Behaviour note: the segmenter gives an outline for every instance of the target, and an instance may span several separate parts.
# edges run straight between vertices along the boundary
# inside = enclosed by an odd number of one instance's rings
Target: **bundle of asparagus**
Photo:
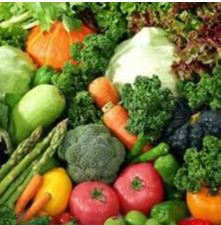
[[[65,119],[56,126],[50,132],[43,140],[39,141],[41,137],[42,133],[42,128],[38,127],[29,137],[19,144],[17,148],[11,156],[9,160],[0,168],[0,204],[4,203],[11,207],[13,207],[16,201],[26,186],[33,176],[41,172],[42,168],[45,166],[61,144],[66,134],[67,128],[67,119]]]

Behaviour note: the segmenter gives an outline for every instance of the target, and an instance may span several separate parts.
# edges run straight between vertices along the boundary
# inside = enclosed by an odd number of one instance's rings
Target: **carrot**
[[[112,83],[108,78],[104,77],[100,77],[91,82],[88,89],[90,94],[98,107],[101,108],[106,104],[109,102],[110,102],[115,105],[119,102],[119,97],[118,93],[116,89]]]
[[[132,134],[126,128],[128,120],[129,119],[127,111],[121,105],[117,105],[104,114],[103,119],[104,124],[108,127],[119,140],[130,150],[134,146],[137,141],[137,136]]]
[[[20,196],[17,202],[15,207],[15,211],[17,215],[21,213],[25,208],[29,202],[33,199],[39,190],[42,185],[43,181],[43,177],[40,175],[38,174],[34,176],[28,184],[21,195]]]
[[[26,212],[24,215],[24,220],[27,221],[31,219],[42,210],[43,206],[44,208],[46,204],[50,201],[51,197],[51,195],[50,194],[46,192],[47,193],[45,193],[41,195],[34,201],[30,207]]]

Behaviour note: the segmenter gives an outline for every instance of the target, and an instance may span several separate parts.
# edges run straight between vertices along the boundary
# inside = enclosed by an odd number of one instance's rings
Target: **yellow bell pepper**
[[[35,199],[39,198],[42,194],[48,193],[52,196],[51,197],[49,201],[41,211],[40,214],[42,214],[50,216],[56,216],[64,212],[66,209],[68,205],[69,200],[72,189],[72,183],[68,175],[64,169],[62,168],[56,168],[49,171],[43,175],[43,182],[42,186],[36,196]]]

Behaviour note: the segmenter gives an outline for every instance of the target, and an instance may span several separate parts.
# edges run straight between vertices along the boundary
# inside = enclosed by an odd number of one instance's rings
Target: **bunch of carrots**
[[[120,103],[120,98],[117,90],[109,79],[105,77],[99,77],[92,82],[89,86],[89,92],[98,108],[101,108],[104,113],[103,118],[102,117],[104,123],[113,133],[126,147],[127,149],[131,150],[130,152],[131,156],[135,156],[139,154],[140,146],[142,146],[142,143],[138,141],[138,136],[133,134],[127,130],[127,126],[129,118],[128,112]],[[147,145],[143,149],[145,152],[151,148],[151,145]]]

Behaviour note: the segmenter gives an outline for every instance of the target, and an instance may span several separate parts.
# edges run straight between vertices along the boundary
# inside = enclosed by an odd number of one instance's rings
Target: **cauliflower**
[[[116,139],[104,125],[98,124],[91,124],[79,126],[73,130],[69,130],[62,146],[58,152],[59,158],[67,162],[67,170],[73,181],[73,182],[78,183],[85,181],[89,181],[93,180],[102,181],[106,183],[111,183],[115,178],[125,157],[125,149],[123,145]]]

